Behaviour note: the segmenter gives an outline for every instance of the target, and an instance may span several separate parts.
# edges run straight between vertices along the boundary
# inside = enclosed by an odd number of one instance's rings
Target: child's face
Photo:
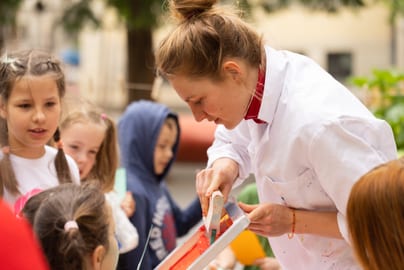
[[[7,104],[1,102],[0,109],[1,116],[6,119],[7,123],[9,143],[12,153],[23,157],[32,158],[38,158],[44,154],[44,146],[53,136],[57,128],[61,111],[60,98],[58,89],[54,77],[43,75],[45,76],[26,77],[16,81]]]
[[[154,169],[156,174],[161,174],[167,166],[173,156],[173,152],[172,150],[174,145],[176,141],[177,133],[177,129],[173,127],[174,128],[170,128],[166,123],[161,128],[159,136],[156,143],[154,154]]]
[[[98,151],[104,139],[105,133],[105,129],[100,125],[92,123],[88,123],[76,122],[68,127],[61,131],[61,137],[64,144],[64,149],[65,153],[71,156],[76,162],[79,168],[80,175],[80,179],[85,179],[95,164]]]

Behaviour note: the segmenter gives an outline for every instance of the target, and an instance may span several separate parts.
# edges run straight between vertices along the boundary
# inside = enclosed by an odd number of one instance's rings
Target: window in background
[[[348,52],[339,52],[337,53],[328,53],[327,56],[327,68],[328,72],[338,80],[343,83],[348,77],[352,75],[352,54]]]

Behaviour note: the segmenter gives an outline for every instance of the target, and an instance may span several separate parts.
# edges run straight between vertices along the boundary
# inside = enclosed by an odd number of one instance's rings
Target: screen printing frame
[[[217,257],[220,252],[230,245],[231,242],[242,232],[248,227],[250,221],[245,213],[238,207],[237,202],[233,199],[226,203],[225,208],[232,221],[232,225],[193,262],[186,270],[201,270]],[[186,240],[183,244],[172,251],[154,270],[171,270],[174,265],[199,241],[199,232],[204,225],[200,225],[202,226]]]

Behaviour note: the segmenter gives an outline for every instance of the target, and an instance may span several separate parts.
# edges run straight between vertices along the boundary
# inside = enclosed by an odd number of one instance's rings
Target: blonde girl
[[[117,141],[117,133],[115,125],[112,119],[102,112],[95,106],[84,100],[75,101],[76,106],[68,111],[61,121],[61,136],[64,143],[64,149],[66,153],[73,157],[79,167],[80,177],[82,182],[93,180],[100,182],[101,189],[105,194],[112,207],[114,220],[116,225],[116,231],[120,252],[123,253],[133,249],[138,245],[138,236],[136,228],[129,221],[128,216],[132,215],[135,209],[135,202],[130,192],[126,196],[122,202],[114,189],[115,177],[115,173],[118,167],[119,161]]]
[[[65,93],[65,84],[64,75],[59,61],[46,52],[32,50],[6,54],[0,59],[0,143],[1,147],[0,158],[0,195],[12,206],[18,197],[34,189],[46,189],[62,183],[72,182],[79,183],[79,174],[74,160],[64,154],[60,139],[58,125],[61,113],[61,101]],[[58,149],[46,145],[52,139],[57,143]]]

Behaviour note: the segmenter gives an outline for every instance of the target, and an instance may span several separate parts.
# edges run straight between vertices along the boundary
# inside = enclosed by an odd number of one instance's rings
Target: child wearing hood
[[[141,100],[131,103],[126,109],[118,123],[118,135],[122,166],[126,169],[128,191],[132,192],[136,200],[136,213],[129,219],[137,229],[139,236],[139,247],[129,252],[120,255],[118,269],[137,269],[150,270],[156,267],[176,246],[176,238],[184,235],[201,220],[202,214],[199,199],[195,198],[185,210],[181,209],[172,198],[164,179],[168,174],[175,159],[178,149],[180,133],[180,128],[177,115],[164,105],[151,101]]]

